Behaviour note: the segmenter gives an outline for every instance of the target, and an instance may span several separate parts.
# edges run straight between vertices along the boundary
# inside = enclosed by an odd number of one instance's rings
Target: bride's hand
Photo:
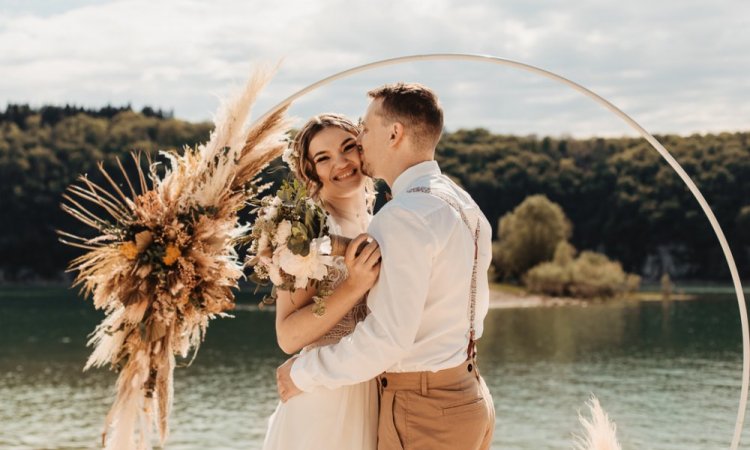
[[[378,243],[372,237],[365,233],[356,237],[348,246],[344,258],[348,273],[347,283],[354,289],[360,290],[363,295],[373,286],[379,275],[381,259],[381,254]]]

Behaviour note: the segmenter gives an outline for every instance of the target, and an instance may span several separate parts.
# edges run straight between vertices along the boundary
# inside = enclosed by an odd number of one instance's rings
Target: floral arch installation
[[[748,319],[743,290],[737,268],[726,238],[715,216],[701,192],[689,176],[664,146],[654,137],[634,120],[609,101],[583,86],[557,74],[535,66],[512,60],[489,55],[454,53],[435,53],[404,56],[386,59],[354,67],[337,73],[320,80],[296,92],[272,108],[257,121],[260,121],[280,108],[317,89],[334,81],[365,71],[382,67],[412,62],[427,61],[468,61],[488,63],[520,69],[564,84],[594,101],[620,118],[648,142],[663,158],[678,175],[693,194],[710,223],[715,234],[718,239],[730,270],[737,299],[741,320],[743,344],[743,360],[742,381],[739,405],[731,449],[736,450],[740,442],[748,397],[748,386],[750,379],[750,332],[748,326]]]

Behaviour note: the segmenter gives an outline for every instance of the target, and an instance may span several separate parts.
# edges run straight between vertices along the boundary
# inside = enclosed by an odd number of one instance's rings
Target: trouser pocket
[[[398,417],[403,417],[403,411],[397,412],[396,396],[397,392],[384,390],[380,397],[380,409],[378,429],[378,450],[404,450],[403,438],[396,426],[396,421]]]

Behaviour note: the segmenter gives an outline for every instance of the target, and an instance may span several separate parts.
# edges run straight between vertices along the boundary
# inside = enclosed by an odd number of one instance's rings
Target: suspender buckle
[[[476,342],[474,334],[474,330],[471,330],[470,335],[469,341],[467,349],[467,355],[468,359],[473,360],[475,360],[476,356]]]

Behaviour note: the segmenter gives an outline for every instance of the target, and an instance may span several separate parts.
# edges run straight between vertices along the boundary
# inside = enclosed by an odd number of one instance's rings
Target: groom
[[[363,173],[387,181],[394,198],[375,215],[367,232],[379,242],[383,260],[379,277],[368,296],[369,315],[350,335],[336,344],[315,349],[288,361],[276,371],[283,402],[303,391],[310,391],[320,387],[335,388],[377,378],[380,395],[378,450],[403,449],[488,449],[491,444],[495,418],[492,398],[476,366],[474,341],[481,336],[489,298],[487,272],[491,259],[491,228],[485,217],[468,194],[443,174],[433,158],[443,127],[443,113],[436,96],[430,89],[418,84],[395,83],[370,91],[371,100],[365,115],[358,141],[362,149]]]

